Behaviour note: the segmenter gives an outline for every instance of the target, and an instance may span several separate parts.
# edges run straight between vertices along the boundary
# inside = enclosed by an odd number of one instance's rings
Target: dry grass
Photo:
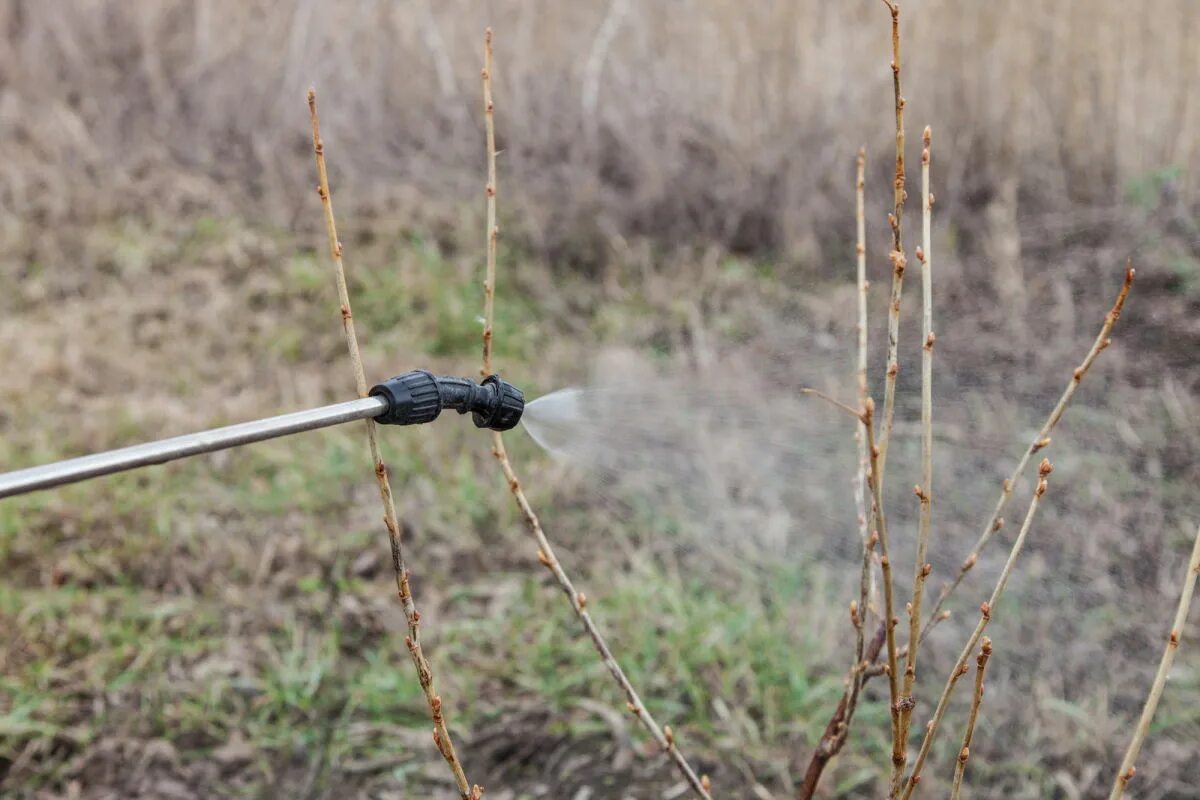
[[[834,8],[819,2],[742,4],[713,0],[666,6],[637,4],[616,15],[609,3],[501,2],[482,7],[466,1],[367,4],[217,0],[117,3],[77,1],[68,6],[11,2],[0,8],[0,71],[5,76],[0,123],[10,153],[0,171],[2,205],[58,220],[138,205],[152,193],[166,212],[225,203],[204,188],[212,180],[237,183],[237,206],[290,222],[303,213],[297,201],[308,181],[294,168],[305,134],[282,98],[296,97],[312,84],[338,98],[346,111],[325,132],[348,157],[338,167],[346,209],[387,197],[471,199],[479,170],[476,53],[478,32],[487,24],[504,24],[502,141],[514,229],[543,253],[587,267],[601,265],[611,238],[649,234],[672,243],[702,237],[742,251],[784,250],[807,256],[823,251],[853,200],[840,172],[862,141],[873,154],[893,150],[887,122],[892,83],[878,0],[858,0]],[[1175,164],[1172,197],[1194,205],[1200,185],[1200,105],[1189,88],[1198,72],[1196,16],[1189,0],[1149,0],[1132,16],[1122,0],[1031,7],[1019,0],[966,4],[940,0],[905,3],[906,82],[915,89],[908,115],[940,124],[943,171],[939,185],[947,223],[973,219],[998,201],[1018,216],[1067,205],[1109,208],[1130,182]],[[873,179],[892,172],[880,158]]]

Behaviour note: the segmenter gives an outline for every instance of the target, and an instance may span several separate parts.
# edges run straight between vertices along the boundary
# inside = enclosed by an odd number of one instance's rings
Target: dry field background
[[[687,468],[667,475],[634,452],[617,476],[563,468],[518,434],[510,437],[535,502],[653,712],[670,723],[725,797],[788,796],[842,689],[857,547],[850,488],[852,432],[834,415],[791,392],[806,381],[849,395],[853,317],[853,153],[866,143],[873,320],[883,320],[892,119],[887,11],[876,2],[495,2],[68,2],[0,0],[0,469],[345,398],[351,393],[315,192],[304,90],[316,85],[369,378],[418,366],[469,375],[478,363],[484,155],[478,79],[482,28],[495,27],[503,244],[497,328],[500,370],[532,394],[618,372],[755,388],[756,401],[734,423],[703,402],[663,426]],[[962,558],[1006,473],[1085,350],[1130,257],[1140,281],[1115,336],[1054,439],[1055,485],[1003,617],[969,782],[977,797],[1096,797],[1105,791],[1157,658],[1196,517],[1200,327],[1200,15],[1189,0],[903,4],[910,143],[926,122],[935,126],[939,464],[933,588]],[[361,430],[347,427],[0,504],[0,792],[16,797],[451,797],[404,648]],[[447,421],[427,430],[385,432],[430,652],[470,776],[495,797],[673,797],[677,779],[632,723],[535,560],[481,436]],[[1139,798],[1189,798],[1200,728],[1200,634],[1193,621],[1136,780]],[[831,796],[870,796],[886,767],[886,694],[877,685],[825,786]],[[940,630],[919,687],[926,712],[1000,556],[993,551]],[[894,474],[916,476],[917,312],[907,305]],[[902,479],[893,502],[900,563],[908,564],[916,508]],[[952,773],[950,746],[928,772],[933,794]]]

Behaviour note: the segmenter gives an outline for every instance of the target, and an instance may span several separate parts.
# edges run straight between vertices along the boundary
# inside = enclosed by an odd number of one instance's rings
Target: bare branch
[[[893,210],[888,220],[892,231],[892,249],[889,255],[893,276],[888,312],[888,336],[887,367],[884,394],[883,416],[880,427],[880,480],[883,478],[894,415],[897,378],[899,369],[898,358],[899,328],[903,279],[907,262],[904,250],[902,231],[904,204],[907,199],[905,161],[904,100],[901,87],[900,12],[898,2],[883,0],[891,15],[893,56],[892,63],[895,113],[896,143]]]
[[[991,596],[980,608],[980,619],[952,669],[932,718],[927,725],[926,732],[912,770],[904,784],[902,800],[909,800],[921,778],[921,772],[931,749],[957,680],[968,670],[967,662],[982,636],[1002,596],[1024,544],[1041,501],[1048,487],[1048,477],[1052,470],[1050,462],[1044,458],[1039,467],[1039,479],[1023,523]]]
[[[906,197],[904,106],[901,78],[900,10],[897,0],[883,0],[891,16],[893,89],[895,114],[895,167],[893,185],[893,209],[888,219],[892,232],[892,247],[889,258],[892,268],[892,282],[888,308],[888,342],[882,418],[878,445],[869,441],[873,490],[876,496],[876,512],[882,532],[882,489],[895,409],[895,399],[899,367],[898,356],[900,316],[904,273],[907,265],[902,234],[903,213]],[[881,565],[883,569],[888,636],[888,661],[893,724],[892,769],[889,798],[894,798],[899,790],[906,761],[906,723],[909,702],[899,695],[894,628],[898,621],[892,609],[890,563],[887,556],[885,537],[881,531]]]
[[[984,679],[986,666],[992,651],[991,640],[986,636],[982,638],[981,650],[977,660],[977,668],[974,692],[963,739],[956,764],[953,786],[950,800],[955,800],[959,799],[966,766],[970,753],[970,749],[976,724],[984,693]]]
[[[857,420],[861,421],[863,416],[862,412],[812,387],[800,387],[800,393],[810,395],[818,398],[830,404],[836,408],[850,415]]]
[[[1110,334],[1121,313],[1134,281],[1135,271],[1131,266],[1127,266],[1123,284],[1110,310],[1107,314],[1096,338],[1081,364],[1073,370],[1072,376],[1059,400],[1022,456],[1009,478],[1003,482],[1000,496],[974,547],[963,563],[953,581],[942,587],[931,612],[930,619],[921,635],[922,640],[926,637],[948,597],[955,591],[978,561],[979,555],[994,533],[1004,526],[1002,514],[1015,488],[1017,481],[1022,477],[1032,455],[1039,452],[1050,444],[1050,434],[1062,417],[1073,395],[1098,356],[1111,343]]]
[[[892,572],[880,474],[880,452],[874,432],[874,401],[869,399],[864,410],[863,419],[871,468],[868,477],[873,499],[873,517],[875,525],[873,537],[877,537],[880,553],[885,612],[884,623],[887,658],[885,673],[888,677],[893,741],[893,765],[896,770],[902,769],[904,763],[901,752],[900,727],[901,706],[899,692],[898,658],[895,631],[898,619],[895,613]]]
[[[856,425],[855,434],[858,463],[853,488],[862,545],[862,559],[859,600],[851,602],[850,613],[856,636],[854,660],[849,670],[847,686],[811,757],[797,796],[801,800],[809,800],[815,793],[825,766],[844,747],[863,686],[868,678],[868,670],[877,657],[886,635],[882,624],[872,642],[873,652],[866,653],[865,630],[868,617],[872,571],[871,567],[875,541],[871,536],[867,505],[866,473],[869,461],[864,430]],[[867,399],[867,298],[864,197],[865,189],[865,148],[860,148],[856,163],[856,247],[858,311],[858,348],[856,370],[859,406],[866,409]]]
[[[484,65],[481,74],[484,100],[485,132],[487,152],[487,183],[485,187],[487,222],[486,275],[484,285],[484,308],[483,351],[481,376],[492,375],[492,352],[496,256],[499,232],[496,215],[497,174],[496,176],[494,106],[492,91],[493,54],[492,32],[489,27],[485,32]]]
[[[412,594],[403,553],[400,530],[386,466],[380,453],[374,420],[368,418],[365,422],[370,453],[383,506],[385,527],[388,531],[397,591],[408,623],[408,633],[405,642],[417,671],[419,681],[429,706],[434,727],[433,736],[435,744],[452,771],[460,796],[465,800],[478,800],[482,795],[481,787],[470,784],[456,752],[446,723],[442,700],[436,690],[432,667],[423,651],[420,639],[420,616]],[[312,136],[319,181],[318,192],[322,201],[331,255],[333,261],[343,329],[355,377],[357,394],[361,397],[367,397],[367,385],[352,315],[343,261],[343,248],[337,234],[322,140],[320,134],[315,90],[309,89],[308,98],[312,127]]]
[[[931,218],[933,198],[930,185],[931,128],[924,128],[921,165],[922,179],[922,246],[917,248],[916,255],[921,266],[923,305],[922,389],[921,422],[922,464],[921,482],[916,491],[920,504],[919,527],[909,617],[909,647],[907,653],[902,694],[903,710],[901,722],[902,750],[906,758],[909,726],[915,701],[913,697],[921,623],[921,610],[926,581],[933,567],[926,561],[932,524],[933,475],[932,462],[933,437],[932,412],[932,365],[935,336],[932,327],[932,277]]]
[[[876,663],[885,640],[884,622],[880,622],[875,634],[865,648],[862,659],[851,667],[848,679],[851,685],[858,684],[858,691],[853,697],[849,691],[844,693],[826,727],[810,760],[797,794],[798,800],[809,800],[814,796],[825,767],[845,744],[855,708],[851,705],[861,693],[861,689],[872,677],[883,673],[876,669]]]
[[[1189,561],[1178,606],[1161,660],[1137,726],[1118,771],[1110,796],[1110,800],[1119,800],[1136,772],[1135,763],[1146,738],[1179,646],[1200,571],[1200,528],[1198,528],[1192,554]]]
[[[583,592],[577,591],[557,558],[536,514],[524,492],[506,451],[501,433],[493,431],[492,436],[492,454],[497,460],[528,529],[538,547],[537,555],[539,562],[549,570],[569,600],[573,611],[582,624],[610,674],[625,696],[628,707],[672,760],[694,793],[705,800],[711,800],[709,776],[697,774],[679,749],[676,736],[669,726],[662,727],[655,721],[614,656],[587,609],[588,600]],[[494,108],[491,89],[492,65],[492,32],[489,28],[485,35],[485,66],[482,72],[486,119],[488,177],[487,192],[487,278],[485,285],[483,372],[490,375],[492,370],[491,355],[494,307],[495,269],[498,232],[496,225],[496,157],[493,116]]]

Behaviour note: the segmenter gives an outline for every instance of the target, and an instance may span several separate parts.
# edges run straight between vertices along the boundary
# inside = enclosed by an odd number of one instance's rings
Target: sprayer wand
[[[368,418],[387,425],[414,425],[434,421],[444,409],[453,409],[462,414],[471,413],[475,426],[504,432],[518,425],[525,406],[522,391],[493,374],[478,384],[466,378],[436,376],[426,370],[413,370],[373,386],[367,397],[303,411],[208,430],[0,474],[0,499],[201,454]]]

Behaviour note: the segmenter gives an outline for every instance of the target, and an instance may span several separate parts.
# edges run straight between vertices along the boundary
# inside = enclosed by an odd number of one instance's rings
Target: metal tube
[[[0,499],[124,471],[297,433],[378,416],[388,410],[389,404],[384,397],[373,396],[317,408],[228,426],[0,474]]]

